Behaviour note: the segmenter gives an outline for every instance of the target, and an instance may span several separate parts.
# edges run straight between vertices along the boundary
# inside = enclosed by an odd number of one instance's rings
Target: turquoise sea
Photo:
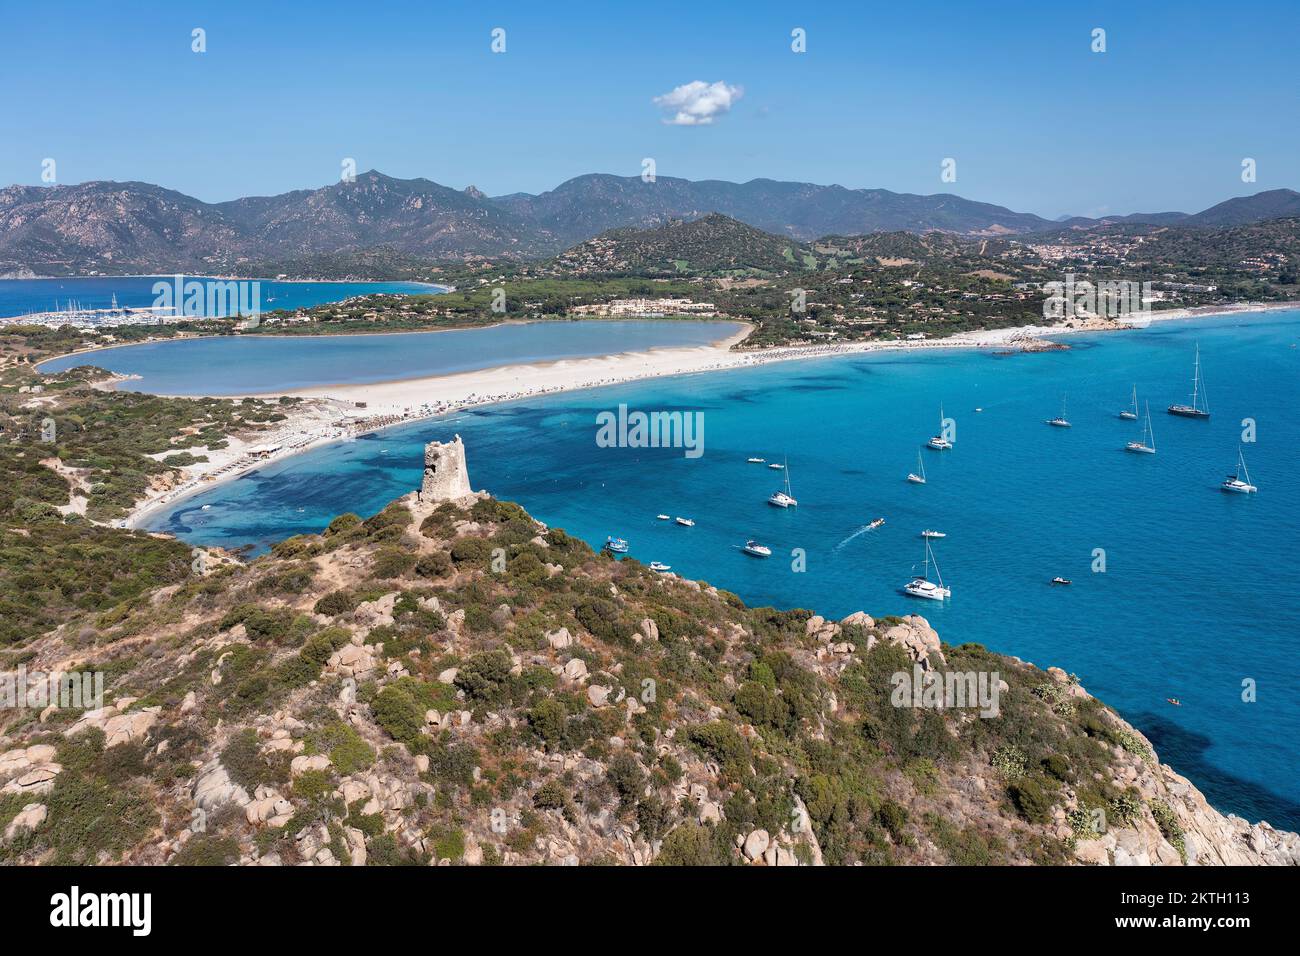
[[[471,482],[598,546],[610,533],[628,538],[632,556],[732,590],[751,603],[807,607],[835,617],[860,609],[879,615],[915,612],[926,616],[950,644],[975,641],[1045,666],[1059,664],[1151,736],[1164,760],[1192,779],[1219,808],[1292,829],[1300,827],[1300,474],[1294,449],[1300,448],[1300,312],[1154,324],[1143,331],[1071,337],[1072,350],[1001,357],[975,350],[898,353],[816,360],[659,380],[506,404],[403,427],[277,463],[185,501],[150,524],[193,542],[262,549],[278,538],[318,529],[339,512],[372,513],[419,482],[422,443],[460,433],[467,442]],[[704,412],[705,453],[690,459],[679,449],[597,448],[596,415],[621,403],[634,409]],[[947,532],[934,546],[952,600],[942,604],[910,599],[898,591],[922,561],[924,527]],[[1142,425],[1117,419],[1134,386],[1152,406],[1157,455],[1124,454],[1124,442],[1140,437]],[[1213,416],[1208,422],[1174,418],[1163,409],[1187,398],[1198,343]],[[1256,441],[1242,446],[1258,495],[1224,495],[1217,485],[1234,466],[1246,418],[1256,421]],[[908,484],[920,446],[937,430],[940,404],[957,425],[953,451],[922,451],[929,482]],[[782,476],[745,458],[788,459],[796,509],[780,510],[764,503]],[[746,557],[737,549],[754,536],[776,552],[766,561]],[[1066,394],[1072,429],[1047,428]],[[695,518],[693,529],[655,520],[660,512]],[[806,551],[807,571],[792,571],[791,551]],[[1257,702],[1243,702],[1243,681],[1255,681]],[[1093,571],[1097,548],[1105,552],[1105,572]],[[1073,580],[1069,588],[1048,585],[1056,574]],[[876,516],[887,522],[874,532],[862,530]]]
[[[109,308],[115,296],[119,307],[146,307],[155,303],[154,284],[159,281],[172,281],[172,276],[130,276],[126,277],[81,277],[30,279],[0,279],[0,318],[18,316],[38,312],[64,310],[74,305],[79,308]],[[444,291],[440,286],[413,282],[286,282],[261,279],[261,305],[262,312],[309,307],[367,294],[384,293],[428,294]]]

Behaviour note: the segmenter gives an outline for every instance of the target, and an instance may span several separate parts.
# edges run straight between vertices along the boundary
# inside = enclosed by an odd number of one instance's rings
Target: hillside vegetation
[[[826,621],[806,611],[747,607],[732,594],[599,555],[561,530],[542,527],[515,505],[480,497],[433,506],[404,498],[367,520],[343,514],[321,534],[291,538],[248,566],[226,565],[124,600],[108,612],[76,614],[11,657],[31,670],[93,669],[106,675],[106,707],[5,710],[0,747],[0,857],[11,863],[618,864],[696,865],[893,864],[1276,862],[1296,859],[1296,837],[1215,814],[1191,785],[1159,764],[1149,742],[1060,671],[1047,673],[974,644],[947,647],[921,617]],[[916,670],[996,672],[1002,690],[998,717],[891,703],[892,675]]]

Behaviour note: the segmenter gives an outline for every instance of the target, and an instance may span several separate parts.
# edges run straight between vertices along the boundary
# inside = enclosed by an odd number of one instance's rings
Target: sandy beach
[[[1120,331],[1148,324],[1145,320],[1130,327],[1101,319],[1068,326],[1024,326],[964,333],[940,339],[779,347],[750,351],[734,349],[753,331],[750,325],[733,335],[707,346],[660,349],[587,358],[497,367],[442,376],[375,383],[318,386],[281,392],[306,399],[276,428],[246,439],[232,436],[228,448],[210,451],[193,449],[210,460],[181,469],[185,477],[169,487],[153,489],[120,524],[136,528],[150,515],[184,498],[277,460],[326,444],[397,425],[456,412],[467,408],[659,377],[722,371],[788,361],[817,359],[884,351],[987,348],[1026,349],[1041,347],[1045,339],[1101,331]],[[1300,301],[1168,310],[1150,313],[1150,323],[1192,318],[1299,308]]]

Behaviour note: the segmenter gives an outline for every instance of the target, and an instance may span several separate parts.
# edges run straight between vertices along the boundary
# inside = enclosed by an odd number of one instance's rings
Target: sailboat
[[[918,484],[926,484],[926,477],[921,453],[918,449],[918,472],[908,473],[907,481]]]
[[[941,404],[940,421],[940,433],[930,438],[927,443],[928,447],[937,450],[949,450],[953,447],[952,442],[943,436],[944,412]]]
[[[1251,481],[1244,462],[1244,458],[1239,447],[1238,471],[1228,476],[1221,484],[1221,489],[1226,492],[1243,493],[1255,493],[1258,489]]]
[[[788,508],[793,506],[797,506],[798,502],[791,494],[789,475],[788,469],[785,465],[781,465],[785,475],[785,483],[784,490],[779,490],[773,493],[768,499],[768,504],[782,508]]]
[[[1152,454],[1156,452],[1148,402],[1147,403],[1143,437],[1141,441],[1131,441],[1126,444],[1125,450],[1129,452]]]
[[[1055,427],[1063,427],[1067,428],[1072,427],[1066,416],[1066,397],[1063,396],[1062,408],[1061,413],[1058,417],[1046,420],[1045,423]]]
[[[918,598],[941,601],[951,596],[951,590],[944,586],[937,562],[931,549],[929,539],[925,539],[925,573],[912,579],[902,590],[907,595]],[[929,566],[933,561],[936,575],[938,579],[938,584],[928,580]]]
[[[1204,399],[1205,391],[1199,360],[1199,343],[1196,348],[1194,366],[1193,389],[1190,405],[1182,404],[1175,404],[1168,407],[1168,413],[1176,416],[1203,419],[1209,419],[1208,400]]]
[[[1119,412],[1118,417],[1125,420],[1137,420],[1139,416],[1136,392],[1136,387],[1134,384],[1132,396],[1132,405],[1131,409],[1126,409]]]

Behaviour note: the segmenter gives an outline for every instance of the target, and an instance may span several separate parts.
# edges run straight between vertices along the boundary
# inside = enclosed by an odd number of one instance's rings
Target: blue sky
[[[924,193],[949,192],[1047,216],[1200,209],[1231,196],[1300,185],[1299,3],[1267,0],[1235,5],[1193,2],[814,3],[602,3],[288,2],[160,3],[123,1],[111,3],[7,3],[0,40],[0,184],[40,182],[42,159],[55,158],[59,183],[107,179],[151,181],[211,201],[315,187],[338,180],[342,158],[400,177],[423,176],[459,189],[472,183],[490,194],[542,191],[583,172],[639,175],[643,157],[654,157],[659,175],[739,181],[765,177]],[[708,125],[671,125],[653,99],[694,80],[744,91]],[[807,53],[791,52],[791,29],[806,29]],[[207,53],[190,51],[194,27],[207,30]],[[1241,160],[1257,160],[1257,182],[1241,182]],[[491,30],[506,30],[506,53],[491,53]],[[940,181],[941,161],[956,159],[957,182]],[[1106,29],[1106,53],[1090,51],[1093,28]]]

